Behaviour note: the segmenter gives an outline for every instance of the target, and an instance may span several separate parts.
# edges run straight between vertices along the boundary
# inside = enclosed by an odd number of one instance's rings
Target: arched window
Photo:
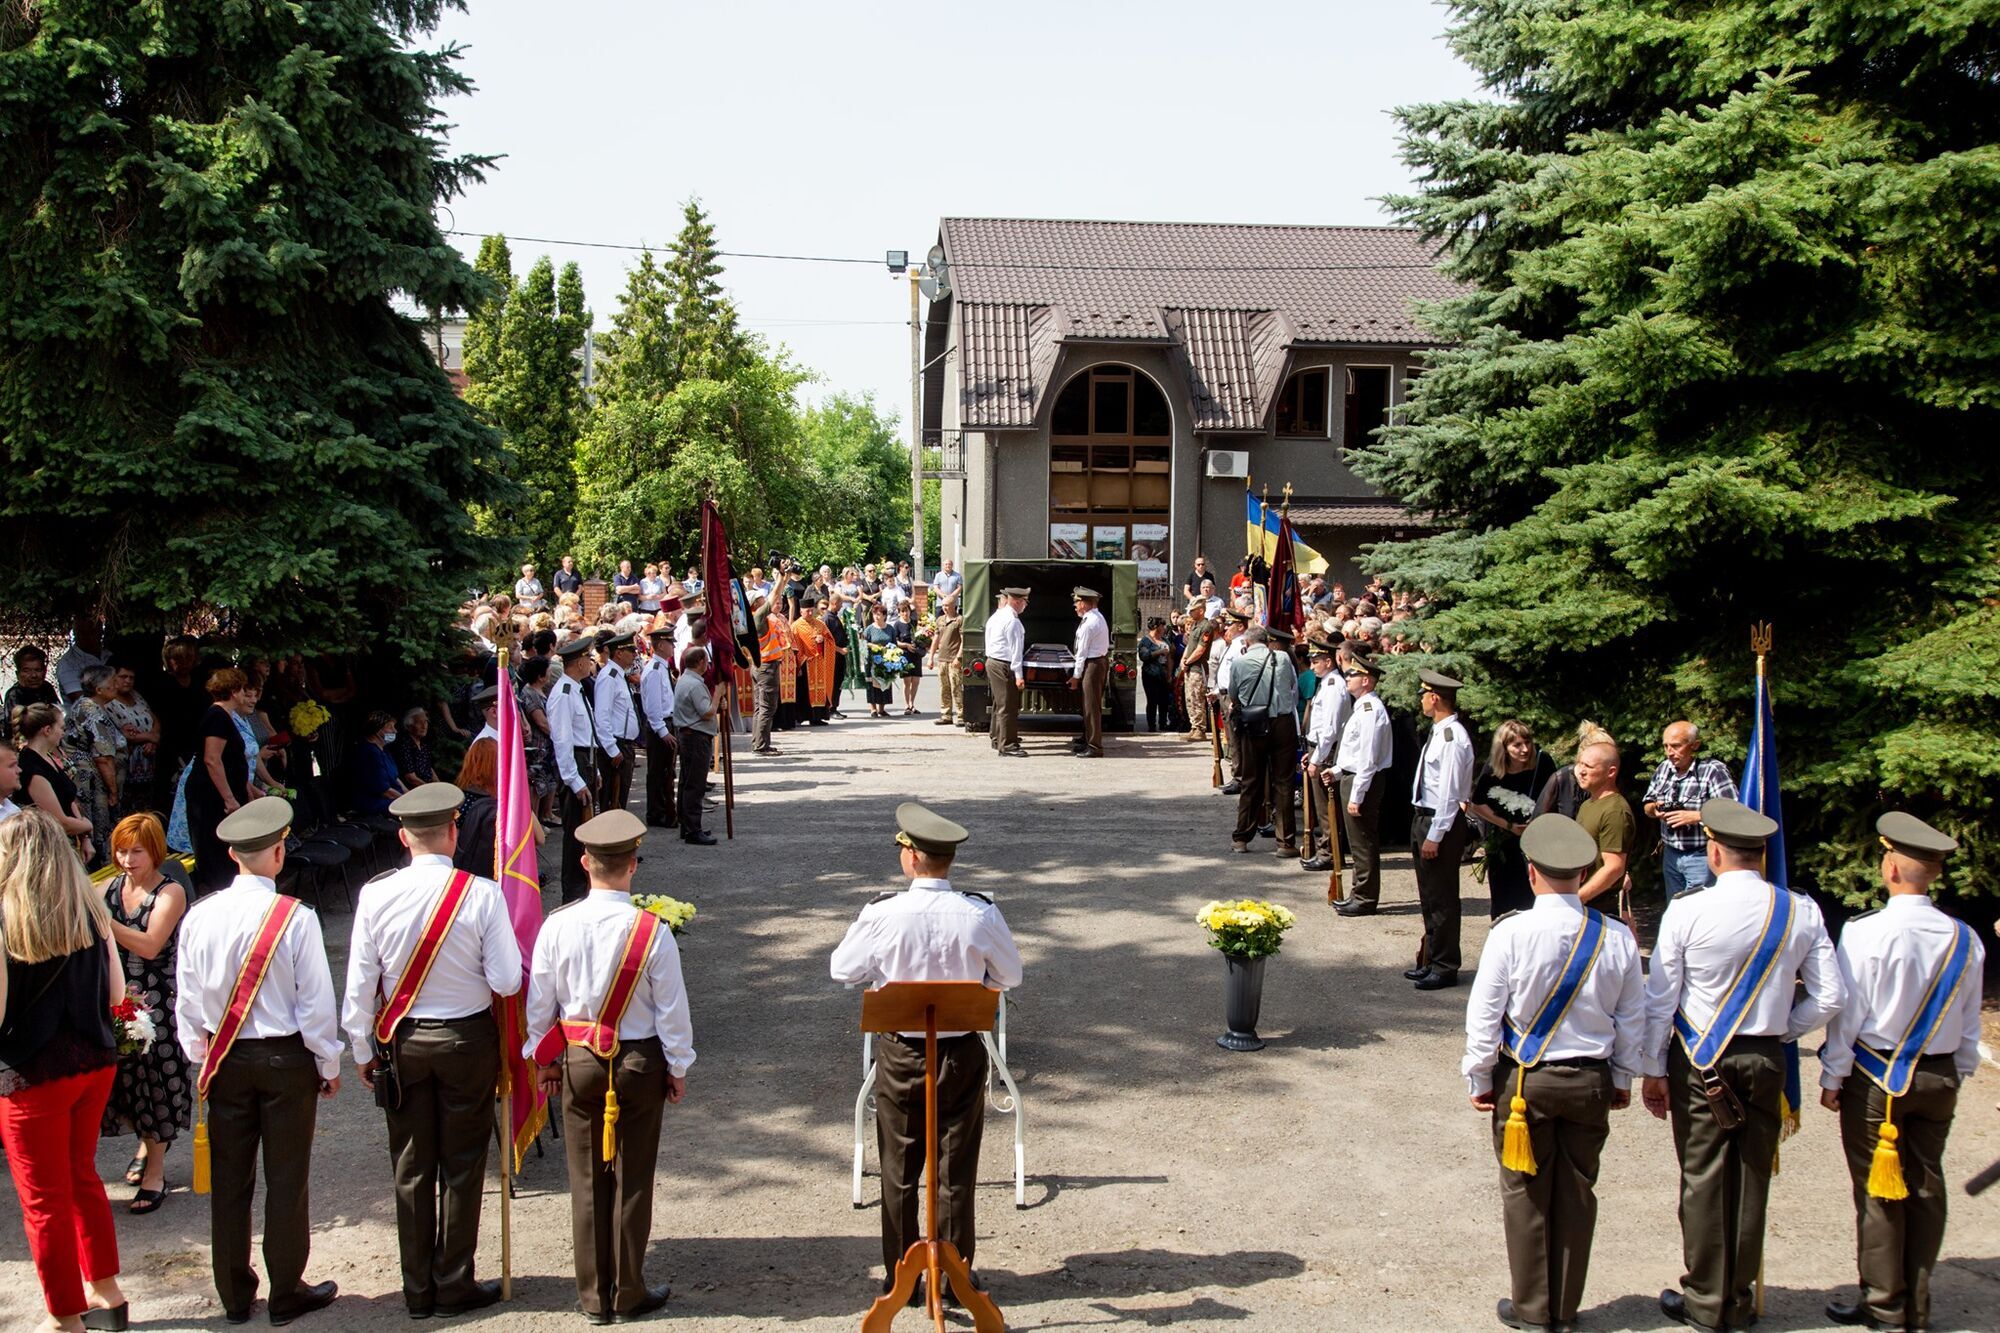
[[[1286,379],[1275,408],[1275,433],[1280,436],[1325,438],[1328,433],[1331,374],[1326,366],[1298,370]]]
[[[1127,366],[1106,365],[1076,373],[1056,396],[1051,415],[1050,555],[1060,558],[1137,559],[1149,564],[1166,562],[1171,481],[1172,415],[1164,394],[1153,379]]]

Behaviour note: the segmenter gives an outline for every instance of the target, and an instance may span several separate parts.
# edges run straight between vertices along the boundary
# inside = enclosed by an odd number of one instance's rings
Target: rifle
[[[1332,864],[1327,889],[1327,900],[1330,905],[1341,900],[1341,857],[1340,834],[1342,811],[1337,782],[1330,788],[1325,788],[1324,771],[1321,779],[1323,789],[1327,791],[1329,856]]]
[[[1211,696],[1206,703],[1209,715],[1212,762],[1211,786],[1218,789],[1223,786],[1221,750],[1219,729],[1220,721],[1219,710]]]

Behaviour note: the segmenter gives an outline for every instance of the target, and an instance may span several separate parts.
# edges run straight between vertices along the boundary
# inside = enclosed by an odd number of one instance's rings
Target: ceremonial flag
[[[1774,820],[1778,830],[1766,841],[1764,876],[1781,891],[1788,891],[1788,865],[1772,704],[1766,669],[1766,657],[1772,644],[1769,626],[1758,626],[1752,630],[1752,645],[1756,655],[1755,686],[1755,718],[1739,786],[1742,803]],[[1797,1043],[1787,1043],[1782,1047],[1785,1060],[1785,1078],[1782,1135],[1787,1137],[1800,1127],[1800,1108],[1802,1104],[1802,1080]]]
[[[1288,518],[1281,513],[1278,519],[1278,530],[1269,564],[1269,579],[1264,600],[1262,623],[1295,634],[1302,628],[1305,620],[1297,577],[1293,567],[1293,553],[1298,544]]]
[[[1328,568],[1327,561],[1315,550],[1299,540],[1296,533],[1279,515],[1246,490],[1247,554],[1263,558],[1269,565],[1275,565],[1281,526],[1285,527],[1289,543],[1290,564],[1295,572],[1304,574],[1325,573]]]
[[[524,986],[516,995],[497,1000],[502,1032],[502,1079],[508,1103],[514,1169],[518,1172],[525,1150],[547,1122],[547,1096],[541,1091],[533,1063],[521,1053],[525,1040],[526,975],[542,920],[533,801],[529,784],[520,710],[512,698],[504,650],[497,678],[504,696],[498,715],[496,803],[496,877],[522,955]]]
[[[700,510],[702,570],[706,608],[705,638],[710,658],[708,680],[712,687],[734,670],[735,656],[737,586],[730,561],[727,532],[713,500],[703,499]]]

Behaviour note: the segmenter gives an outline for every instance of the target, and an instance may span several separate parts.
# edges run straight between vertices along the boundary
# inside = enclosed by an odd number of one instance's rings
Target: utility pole
[[[922,414],[922,345],[920,312],[919,267],[912,265],[907,270],[910,305],[911,386],[910,434],[913,537],[911,555],[913,582],[927,582],[924,560],[924,542],[925,530],[923,484],[924,480]]]

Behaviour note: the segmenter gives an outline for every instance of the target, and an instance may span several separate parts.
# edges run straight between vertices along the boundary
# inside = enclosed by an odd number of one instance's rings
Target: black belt
[[[1601,1069],[1610,1067],[1608,1059],[1600,1057],[1576,1057],[1563,1059],[1549,1059],[1541,1061],[1538,1067],[1546,1068]]]
[[[920,1049],[927,1043],[927,1038],[919,1036],[907,1036],[898,1032],[887,1032],[880,1034],[884,1039]],[[937,1039],[942,1043],[958,1042],[977,1039],[982,1035],[978,1032],[968,1032],[952,1036],[941,1036]]]
[[[490,1022],[494,1020],[491,1010],[487,1010],[472,1014],[454,1018],[413,1018],[405,1020],[411,1027],[421,1029],[436,1029],[476,1022]]]
[[[1434,808],[1412,805],[1413,812],[1419,814],[1429,817],[1434,815]]]

